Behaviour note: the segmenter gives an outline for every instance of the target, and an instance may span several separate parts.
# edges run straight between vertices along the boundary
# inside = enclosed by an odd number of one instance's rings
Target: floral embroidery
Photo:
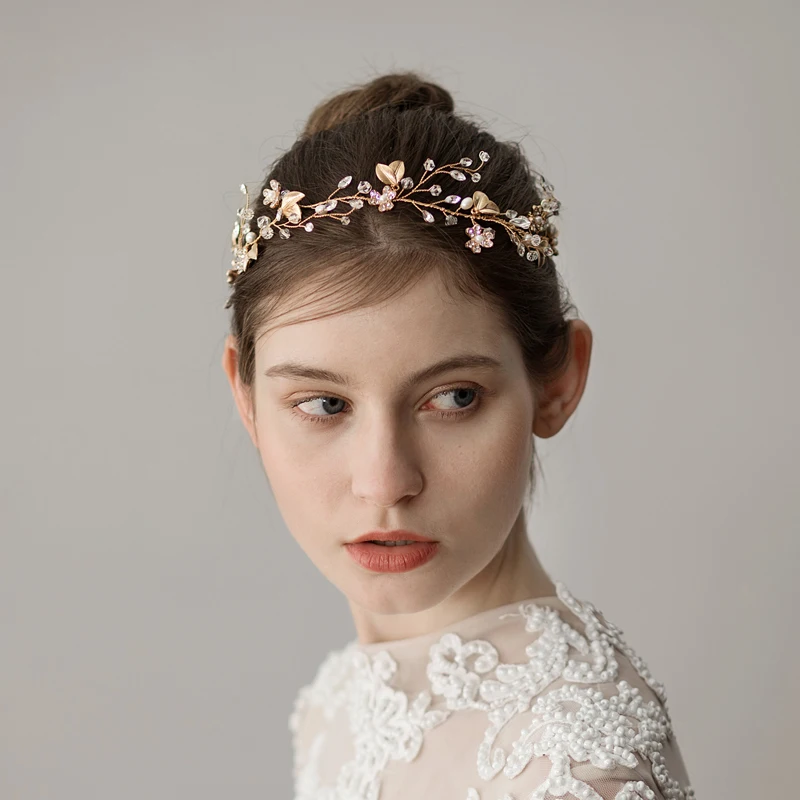
[[[601,769],[613,769],[617,764],[631,768],[638,766],[637,754],[644,758],[660,749],[672,732],[662,707],[657,701],[644,702],[638,690],[624,681],[619,681],[617,695],[606,698],[601,690],[568,684],[537,699],[531,709],[534,720],[521,733],[504,773],[515,778],[534,756],[547,756],[552,764],[550,775],[530,796],[530,800],[543,800],[547,792],[560,797],[567,791],[577,797],[595,800],[603,800],[589,785],[573,777],[570,770],[571,759],[577,762],[588,762]],[[578,705],[578,711],[570,711],[568,704]],[[538,733],[542,736],[534,741]]]
[[[302,709],[315,702],[322,703],[327,719],[333,716],[332,710],[344,705],[347,709],[355,756],[340,767],[335,787],[321,787],[317,771],[322,739],[317,737],[310,748],[308,758],[295,779],[296,800],[373,800],[379,797],[382,771],[390,760],[412,761],[418,754],[423,742],[423,732],[444,722],[451,715],[449,710],[430,710],[431,694],[422,690],[410,704],[407,694],[390,686],[397,668],[396,661],[384,650],[371,657],[349,646],[324,662],[313,684],[301,691],[300,708],[292,714],[290,726],[297,733]],[[346,672],[349,678],[345,684],[340,680]]]
[[[312,684],[302,687],[297,695],[292,713],[289,719],[289,727],[293,734],[297,734],[301,718],[306,708],[312,705],[321,707],[327,719],[332,719],[336,710],[343,704],[346,698],[345,685],[350,668],[347,648],[328,654],[318,669],[316,677]]]
[[[527,632],[540,634],[526,646],[527,663],[502,663],[494,645],[482,639],[464,640],[454,632],[445,633],[430,647],[427,671],[431,692],[421,691],[414,700],[392,685],[398,664],[385,649],[370,657],[357,649],[355,642],[327,657],[312,684],[300,690],[289,726],[297,734],[303,712],[310,705],[322,706],[327,720],[340,708],[346,708],[355,756],[340,767],[335,786],[321,786],[317,768],[325,737],[317,734],[295,779],[295,800],[379,800],[382,772],[391,760],[412,762],[423,746],[425,732],[462,710],[484,711],[489,723],[477,748],[477,775],[488,782],[501,771],[507,778],[517,778],[534,757],[550,760],[550,774],[523,800],[544,800],[548,796],[603,800],[594,787],[572,775],[572,761],[610,770],[618,765],[631,768],[649,760],[654,781],[666,800],[696,800],[692,787],[682,787],[668,773],[662,749],[673,733],[663,685],[655,680],[642,659],[625,643],[622,630],[611,624],[591,603],[576,600],[561,582],[555,584],[560,601],[585,625],[582,633],[574,628],[555,609],[528,602],[499,618],[520,616]],[[645,702],[638,689],[619,677],[618,652],[623,653],[658,699]],[[615,800],[654,800],[657,796],[644,781],[627,781],[616,793]],[[527,724],[507,751],[496,741],[509,722],[524,713]],[[481,800],[477,789],[469,787],[466,800]],[[442,698],[442,705],[431,708],[432,694]],[[510,793],[494,800],[516,800]],[[605,684],[604,691],[589,684]]]
[[[612,646],[603,638],[595,637],[590,645],[586,638],[562,620],[557,611],[531,603],[521,605],[518,613],[525,617],[525,630],[542,634],[525,649],[530,661],[523,664],[499,664],[497,651],[488,641],[476,640],[464,643],[456,633],[445,634],[431,648],[427,672],[434,694],[444,695],[449,709],[473,708],[487,712],[491,723],[478,750],[477,767],[479,776],[485,780],[492,779],[504,766],[507,756],[502,748],[491,749],[499,733],[514,717],[529,710],[533,699],[559,678],[582,682],[609,681],[617,676],[617,665]],[[587,663],[568,658],[570,647],[584,654],[594,652],[594,671]],[[468,660],[476,653],[478,657],[470,670]],[[492,671],[496,677],[481,679],[480,675]]]
[[[668,703],[664,685],[653,677],[645,663],[624,640],[622,630],[605,619],[604,615],[589,601],[579,601],[570,593],[564,584],[558,583],[557,588],[557,593],[562,602],[585,624],[585,635],[591,641],[598,639],[604,640],[624,654],[641,677],[656,694],[668,715]]]

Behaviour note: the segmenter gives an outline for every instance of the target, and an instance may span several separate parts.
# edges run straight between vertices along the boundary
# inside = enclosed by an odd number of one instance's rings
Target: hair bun
[[[396,107],[400,109],[427,107],[452,113],[454,109],[453,97],[447,90],[435,83],[426,80],[415,72],[402,72],[382,75],[366,83],[339,93],[321,103],[311,112],[303,131],[303,135],[310,135],[333,127],[366,113],[385,107]]]

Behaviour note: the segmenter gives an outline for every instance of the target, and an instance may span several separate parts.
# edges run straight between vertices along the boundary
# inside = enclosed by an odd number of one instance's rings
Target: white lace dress
[[[694,795],[673,730],[664,689],[623,638],[622,631],[605,619],[592,603],[577,600],[562,583],[556,583],[556,596],[518,602],[478,613],[434,633],[394,641],[361,645],[355,640],[327,655],[312,682],[300,689],[288,724],[293,735],[295,800],[573,800],[693,800]]]

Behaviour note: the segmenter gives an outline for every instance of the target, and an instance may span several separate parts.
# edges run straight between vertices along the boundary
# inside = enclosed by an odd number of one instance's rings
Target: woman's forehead
[[[496,309],[482,299],[450,291],[442,282],[438,275],[432,273],[409,287],[377,302],[348,302],[347,298],[308,292],[286,299],[274,307],[258,339],[286,340],[322,332],[332,333],[365,330],[378,334],[384,327],[390,334],[401,333],[407,337],[415,335],[438,335],[444,332],[491,331],[501,327],[502,321]]]

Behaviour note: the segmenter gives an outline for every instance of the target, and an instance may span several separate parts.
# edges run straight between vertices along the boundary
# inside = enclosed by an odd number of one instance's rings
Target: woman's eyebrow
[[[411,374],[404,379],[400,388],[405,391],[418,383],[436,376],[444,372],[457,369],[503,369],[502,362],[490,356],[474,353],[464,353],[445,358]],[[267,377],[279,377],[307,379],[335,383],[351,388],[358,388],[358,382],[353,381],[350,377],[341,373],[297,362],[282,362],[267,369],[263,374]]]

